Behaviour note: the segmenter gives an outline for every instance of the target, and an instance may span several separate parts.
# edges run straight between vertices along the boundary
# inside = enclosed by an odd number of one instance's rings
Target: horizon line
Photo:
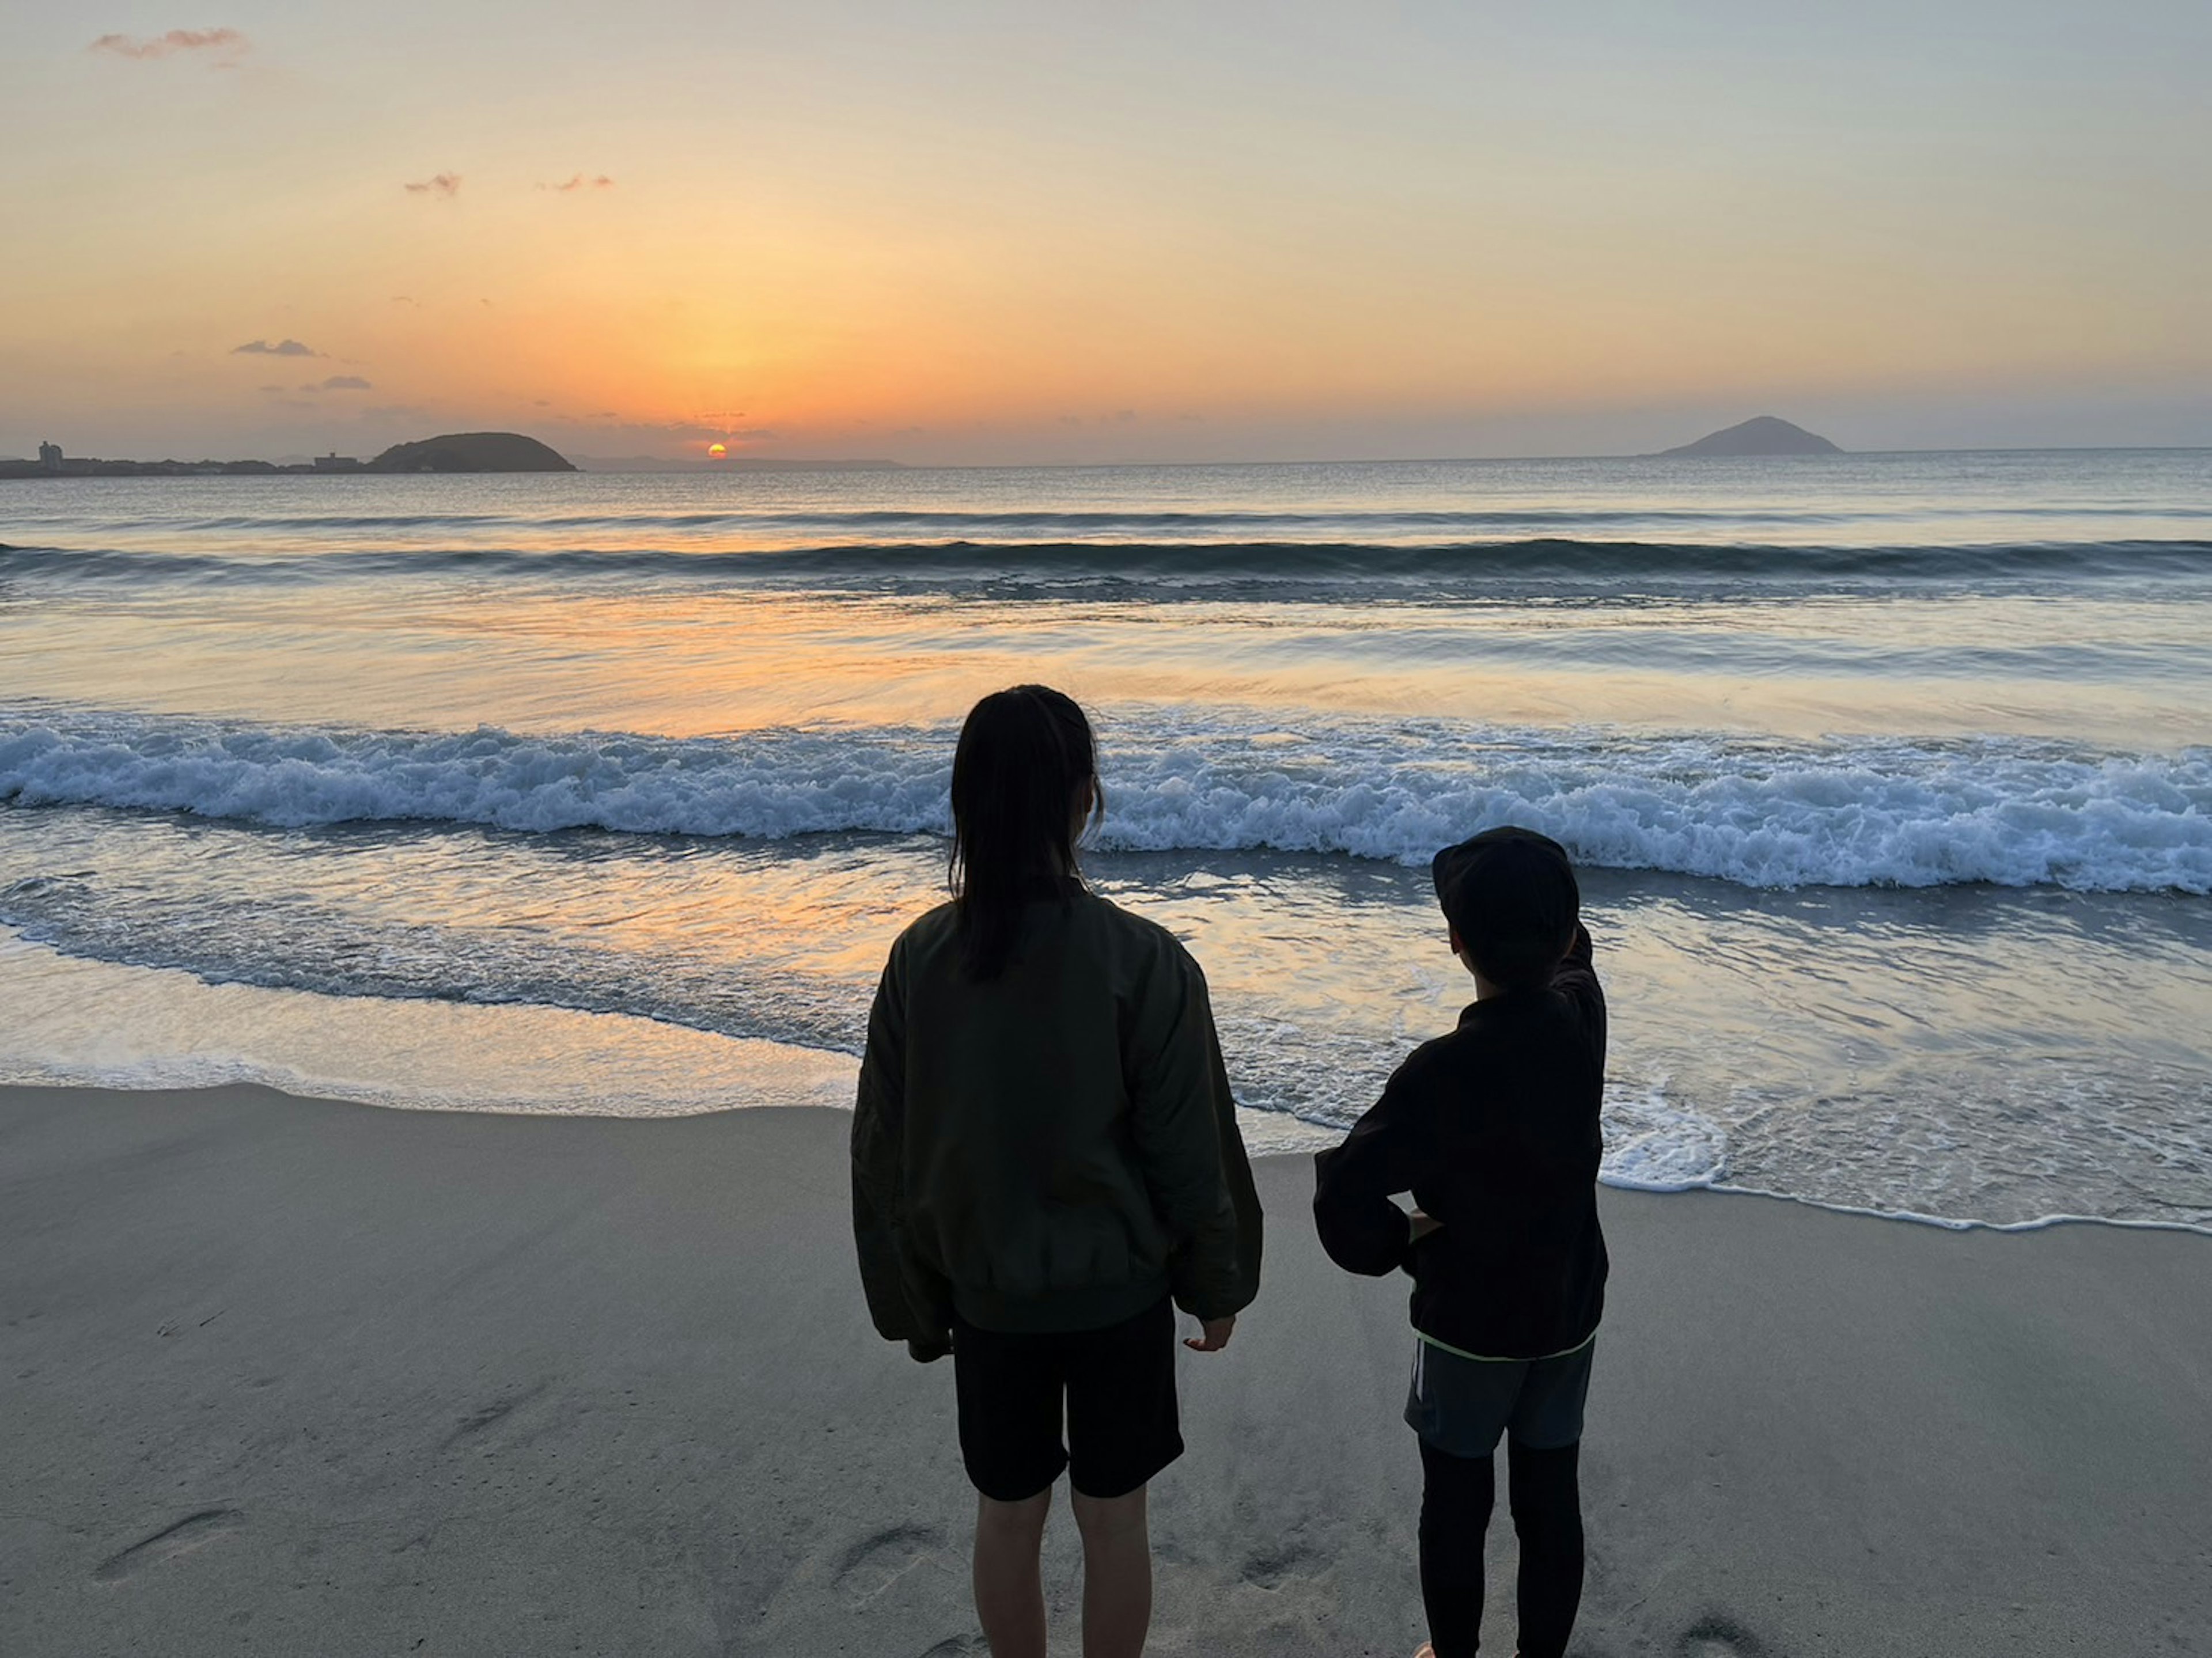
[[[1835,451],[1828,453],[1756,455],[1674,454],[1658,451],[1571,454],[1425,455],[1360,458],[1322,455],[1259,459],[980,461],[904,462],[888,457],[759,455],[714,461],[702,458],[580,456],[556,450],[577,471],[599,476],[620,475],[611,471],[593,473],[585,461],[628,459],[661,462],[661,465],[627,468],[629,476],[674,476],[765,465],[790,469],[944,471],[1093,470],[1338,465],[1343,466],[1510,464],[1667,459],[1702,464],[1711,462],[1823,461],[1948,454],[2212,453],[2212,443],[2195,444],[2089,444],[1969,445]],[[81,455],[70,459],[86,463],[150,465],[300,465],[317,457],[263,462],[259,457],[143,459],[120,456]],[[0,464],[34,464],[34,456],[0,456]],[[315,477],[398,476],[394,474],[332,472]]]

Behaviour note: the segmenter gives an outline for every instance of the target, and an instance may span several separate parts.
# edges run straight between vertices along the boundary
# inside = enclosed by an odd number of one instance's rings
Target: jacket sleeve
[[[1178,948],[1141,990],[1128,1063],[1136,1148],[1152,1205],[1179,1246],[1170,1271],[1174,1299],[1183,1310],[1203,1320],[1231,1316],[1249,1305],[1257,1296],[1262,1248],[1262,1218],[1212,1014],[1204,976],[1194,960]]]
[[[906,1260],[900,1238],[902,1230],[905,1008],[902,950],[895,944],[873,999],[859,1082],[851,1144],[854,1225],[863,1287],[872,1323],[885,1339],[906,1341],[916,1359],[932,1360],[950,1351],[950,1331],[918,1315],[906,1280],[916,1266]]]
[[[1412,1244],[1410,1217],[1391,1199],[1410,1190],[1430,1160],[1428,1121],[1402,1067],[1389,1082],[1380,1100],[1361,1119],[1343,1144],[1317,1155],[1314,1212],[1318,1236],[1329,1257],[1346,1271],[1370,1276],[1384,1276],[1407,1262]]]
[[[1596,1064],[1601,1069],[1604,1064],[1607,1039],[1607,1011],[1603,993],[1595,969],[1593,944],[1586,926],[1577,924],[1573,944],[1554,972],[1551,988],[1567,998],[1580,1015],[1586,1041],[1589,1043]]]

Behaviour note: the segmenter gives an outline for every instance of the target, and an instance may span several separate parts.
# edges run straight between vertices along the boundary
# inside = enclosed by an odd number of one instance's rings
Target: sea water
[[[394,1105],[644,1114],[848,1098],[869,995],[890,938],[944,891],[948,764],[959,717],[982,691],[1036,679],[1077,695],[1098,723],[1107,810],[1086,860],[1095,886],[1182,935],[1206,968],[1248,1138],[1259,1149],[1326,1145],[1471,993],[1445,944],[1425,869],[1435,847],[1497,822],[1530,824],[1571,849],[1613,1009],[1607,1178],[1661,1189],[1719,1184],[1946,1221],[2018,1225],[2059,1215],[2212,1227],[2212,452],[2067,452],[1808,458],[594,476],[48,480],[0,486],[0,1077],[149,1085],[243,1078]]]

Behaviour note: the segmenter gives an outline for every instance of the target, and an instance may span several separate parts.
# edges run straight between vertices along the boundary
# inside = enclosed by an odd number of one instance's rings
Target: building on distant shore
[[[327,455],[313,458],[313,467],[317,471],[326,472],[355,471],[362,470],[362,463],[358,458],[339,456],[334,451]]]
[[[42,471],[50,473],[58,473],[63,470],[64,452],[60,446],[43,440],[39,448],[39,459]]]

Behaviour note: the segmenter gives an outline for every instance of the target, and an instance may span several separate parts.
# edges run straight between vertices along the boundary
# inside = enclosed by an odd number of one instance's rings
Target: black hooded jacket
[[[1318,1155],[1315,1218],[1324,1248],[1346,1270],[1378,1277],[1405,1266],[1415,1279],[1411,1313],[1414,1328],[1445,1345],[1480,1357],[1534,1358],[1577,1348],[1594,1333],[1601,1319],[1608,1260],[1595,1207],[1607,1016],[1587,931],[1580,928],[1547,987],[1509,992],[1468,1005],[1455,1030],[1414,1050],[1341,1145]],[[1391,1199],[1407,1191],[1439,1227],[1413,1243],[1408,1216]]]

